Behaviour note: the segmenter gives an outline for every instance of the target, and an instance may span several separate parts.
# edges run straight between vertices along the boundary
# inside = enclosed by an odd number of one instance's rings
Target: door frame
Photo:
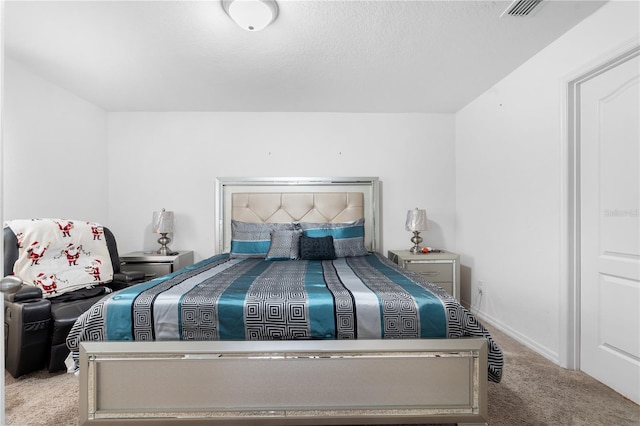
[[[567,107],[562,111],[561,126],[562,138],[560,159],[563,170],[561,174],[562,188],[561,192],[562,196],[561,207],[562,214],[560,252],[566,254],[561,264],[561,279],[565,279],[566,285],[561,284],[560,305],[560,347],[559,360],[562,367],[574,370],[580,370],[581,296],[581,278],[580,274],[581,264],[581,219],[580,215],[581,195],[580,180],[581,176],[580,151],[581,136],[579,129],[580,105],[580,90],[582,84],[618,65],[640,54],[640,46],[637,39],[633,39],[608,54],[585,66],[563,79],[561,86],[563,103]]]

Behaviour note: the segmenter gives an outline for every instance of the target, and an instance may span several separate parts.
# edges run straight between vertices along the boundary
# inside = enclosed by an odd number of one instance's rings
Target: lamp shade
[[[427,215],[425,210],[416,208],[407,212],[407,216],[405,225],[405,229],[412,232],[417,231],[422,231],[428,229],[428,220]]]
[[[154,233],[170,233],[174,231],[174,213],[171,211],[167,211],[163,208],[162,211],[157,211],[153,212],[153,220],[152,224]]]
[[[275,0],[223,0],[222,3],[224,9],[231,18],[242,28],[249,31],[259,31],[263,29],[273,21],[278,16],[278,7]]]

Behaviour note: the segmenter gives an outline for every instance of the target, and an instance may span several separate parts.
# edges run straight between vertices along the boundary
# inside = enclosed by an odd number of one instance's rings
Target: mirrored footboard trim
[[[456,422],[460,423],[487,422],[487,349],[485,339],[438,340],[259,342],[95,342],[82,344],[80,358],[80,424],[125,424],[141,422],[161,424],[190,421],[226,424],[331,424]]]

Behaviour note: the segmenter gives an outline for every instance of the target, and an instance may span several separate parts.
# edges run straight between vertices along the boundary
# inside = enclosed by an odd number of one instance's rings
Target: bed
[[[377,178],[218,178],[216,187],[218,254],[189,267],[105,297],[77,320],[67,340],[80,369],[80,415],[82,424],[201,422],[227,424],[292,424],[487,423],[487,380],[499,382],[502,375],[502,353],[485,328],[460,304],[439,287],[389,261],[379,253],[379,182]]]

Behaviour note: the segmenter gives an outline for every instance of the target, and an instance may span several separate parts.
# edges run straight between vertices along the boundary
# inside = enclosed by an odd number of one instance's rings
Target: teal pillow
[[[363,256],[369,254],[364,246],[364,218],[349,222],[335,223],[316,223],[304,222],[298,223],[304,235],[312,237],[333,236],[335,253],[336,257]]]

